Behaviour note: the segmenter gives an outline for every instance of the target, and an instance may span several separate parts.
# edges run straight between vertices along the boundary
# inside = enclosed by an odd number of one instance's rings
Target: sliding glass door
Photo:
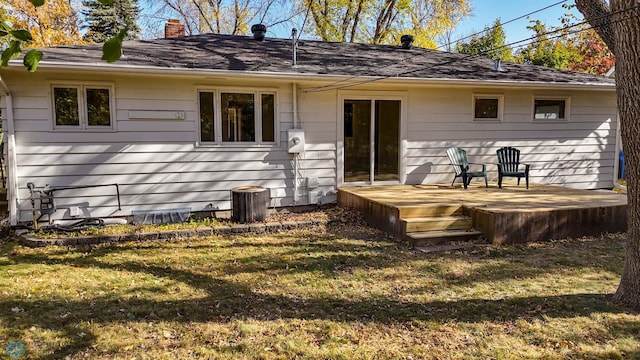
[[[400,111],[401,105],[401,100],[356,100],[344,99],[344,183],[363,182],[368,183],[383,182],[399,182]]]

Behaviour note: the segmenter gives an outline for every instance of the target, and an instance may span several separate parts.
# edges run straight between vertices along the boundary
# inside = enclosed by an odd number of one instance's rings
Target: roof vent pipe
[[[297,67],[297,30],[298,29],[294,28],[292,30],[292,37],[293,41],[292,48],[292,67]]]
[[[493,70],[497,72],[509,72],[506,69],[502,68],[501,64],[501,60],[499,59],[498,59],[494,61],[494,66]]]
[[[267,27],[263,24],[253,24],[251,28],[251,32],[253,33],[253,37],[255,40],[262,41],[264,40],[267,29]]]
[[[402,46],[403,49],[411,49],[414,38],[412,35],[404,34],[406,35],[402,35],[400,39]]]

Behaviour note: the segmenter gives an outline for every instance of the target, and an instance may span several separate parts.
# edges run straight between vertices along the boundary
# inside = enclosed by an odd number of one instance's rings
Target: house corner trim
[[[13,225],[17,225],[18,219],[18,203],[17,174],[15,133],[12,95],[7,85],[0,75],[0,89],[3,91],[6,98],[6,139],[4,140],[7,147],[7,156],[6,160],[7,172],[7,183],[8,205],[10,224]]]

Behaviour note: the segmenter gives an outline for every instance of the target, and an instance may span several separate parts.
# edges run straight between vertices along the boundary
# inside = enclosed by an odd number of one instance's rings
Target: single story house
[[[58,187],[118,184],[122,202],[120,210],[108,188],[86,188],[56,192],[57,204],[80,204],[80,214],[103,217],[130,215],[134,211],[186,208],[196,211],[231,209],[230,189],[246,184],[269,188],[272,207],[335,202],[337,187],[355,185],[450,183],[454,175],[445,153],[449,146],[465,147],[472,161],[488,164],[491,178],[496,179],[496,150],[504,145],[521,148],[521,161],[531,164],[531,181],[585,189],[611,188],[617,172],[617,111],[614,79],[523,64],[498,63],[491,59],[400,45],[372,45],[299,40],[240,36],[204,34],[125,42],[122,59],[111,64],[101,61],[102,45],[61,46],[43,49],[44,57],[35,73],[26,72],[19,59],[0,69],[0,96],[8,177],[7,187],[12,225],[33,219],[28,183]],[[51,214],[55,218],[79,215],[70,205]]]

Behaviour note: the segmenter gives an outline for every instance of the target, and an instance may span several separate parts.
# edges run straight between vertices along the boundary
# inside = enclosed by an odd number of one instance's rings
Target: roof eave
[[[604,90],[615,91],[615,83],[561,82],[527,81],[486,79],[477,80],[471,79],[400,77],[361,76],[311,73],[289,72],[271,72],[205,69],[191,68],[173,68],[149,66],[131,65],[120,63],[109,64],[102,62],[85,63],[81,64],[76,63],[44,61],[38,64],[39,69],[70,71],[99,71],[107,73],[118,72],[128,74],[148,74],[174,76],[199,76],[206,75],[211,76],[240,77],[251,76],[268,79],[273,78],[289,81],[319,81],[354,80],[350,82],[342,82],[339,86],[331,87],[333,90],[367,84],[374,82],[383,82],[387,84],[401,84],[461,86],[480,86],[520,88],[555,88],[583,90],[589,89],[594,90]],[[8,65],[12,68],[20,68],[24,66],[14,60]]]
[[[493,79],[487,80],[474,80],[460,79],[438,78],[425,79],[423,78],[389,78],[388,83],[398,79],[403,83],[413,83],[417,82],[426,83],[434,85],[445,85],[449,86],[453,85],[462,86],[479,86],[521,88],[560,88],[570,90],[584,90],[588,89],[614,91],[616,90],[615,84],[605,83],[571,82],[556,82],[534,81],[500,80]]]

